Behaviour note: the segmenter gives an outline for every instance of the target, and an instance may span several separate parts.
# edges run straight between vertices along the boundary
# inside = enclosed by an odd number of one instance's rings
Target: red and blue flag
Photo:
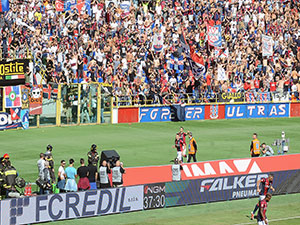
[[[0,0],[1,4],[0,5],[0,12],[10,11],[9,10],[9,0]]]

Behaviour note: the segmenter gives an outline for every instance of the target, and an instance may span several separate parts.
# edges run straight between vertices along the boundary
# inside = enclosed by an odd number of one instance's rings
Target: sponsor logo
[[[9,223],[12,224],[17,224],[17,217],[19,217],[23,215],[23,209],[28,206],[29,206],[30,200],[31,199],[27,197],[25,198],[12,199],[10,202],[10,219]]]
[[[211,105],[210,108],[210,118],[213,119],[217,119],[218,117],[218,105]]]
[[[262,172],[256,161],[255,161],[251,159],[236,159],[238,160],[226,161],[215,161],[211,162],[199,163],[187,164],[183,165],[183,169],[184,175],[188,178],[195,178],[209,176],[223,176],[243,173],[250,174],[260,173]]]
[[[269,177],[268,176],[268,174],[261,174],[257,175],[252,175],[238,176],[221,178],[209,179],[202,180],[200,186],[200,193],[205,192],[231,191],[231,199],[246,198],[258,196],[259,194],[256,190],[257,181],[263,178]]]
[[[145,185],[144,188],[144,194],[153,194],[164,193],[165,191],[165,186],[164,184],[162,185]]]

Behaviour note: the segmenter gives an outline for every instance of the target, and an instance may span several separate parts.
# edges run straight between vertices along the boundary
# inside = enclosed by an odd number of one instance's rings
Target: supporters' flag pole
[[[10,11],[9,10],[9,0],[0,0],[1,1],[0,8],[0,12]]]

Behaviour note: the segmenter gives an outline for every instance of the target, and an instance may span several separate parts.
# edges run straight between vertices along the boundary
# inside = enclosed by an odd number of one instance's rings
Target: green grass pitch
[[[270,144],[281,135],[281,131],[286,131],[286,137],[291,139],[290,153],[300,153],[300,118],[287,118],[283,119],[262,119],[240,120],[195,121],[179,122],[127,124],[109,124],[84,126],[42,128],[37,129],[4,131],[0,132],[1,154],[8,153],[13,164],[17,169],[20,175],[28,181],[34,182],[37,177],[37,168],[36,164],[40,152],[45,152],[46,145],[50,144],[54,147],[53,154],[56,164],[56,171],[61,159],[75,158],[75,167],[79,167],[79,158],[85,158],[92,143],[98,144],[98,151],[114,149],[118,151],[125,167],[169,164],[170,160],[175,158],[177,152],[172,147],[175,135],[181,126],[192,132],[198,143],[197,161],[201,161],[221,159],[249,157],[249,149],[252,133],[256,132],[260,141]],[[110,224],[223,224],[247,224],[251,221],[246,217],[253,208],[258,199],[252,199],[179,207],[115,215],[57,222],[61,224],[93,224],[97,223]],[[271,225],[300,224],[300,198],[300,194],[277,196],[271,200],[268,212]],[[273,148],[276,153],[278,150]]]

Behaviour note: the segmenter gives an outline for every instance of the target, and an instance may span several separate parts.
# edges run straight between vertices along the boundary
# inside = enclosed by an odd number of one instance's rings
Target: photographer
[[[123,167],[123,162],[122,164],[119,160],[116,162],[116,166],[112,169],[112,179],[113,187],[122,187],[123,185],[123,175],[125,172],[124,168]]]
[[[49,194],[52,188],[51,181],[50,173],[49,168],[49,163],[48,161],[44,161],[44,165],[43,169],[41,173],[40,180],[40,194]]]
[[[103,188],[109,188],[111,187],[110,182],[108,175],[109,174],[111,173],[110,164],[108,163],[104,160],[102,163],[102,165],[99,169],[100,185],[101,190]]]
[[[87,156],[88,154],[88,164],[91,165],[98,167],[99,155],[97,152],[97,145],[93,144],[91,147],[91,149],[88,153]]]
[[[268,156],[272,156],[274,155],[274,151],[273,150],[270,146],[265,144],[266,143],[262,143],[261,146],[261,151],[263,155],[262,155],[263,157]]]

